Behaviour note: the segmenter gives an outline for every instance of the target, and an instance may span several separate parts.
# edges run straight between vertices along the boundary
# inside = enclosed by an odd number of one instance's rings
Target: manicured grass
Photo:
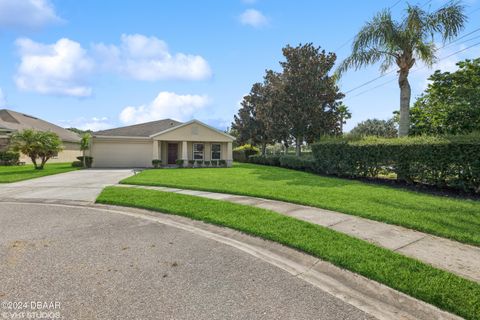
[[[15,166],[0,166],[0,183],[8,183],[25,180],[40,177],[62,173],[78,169],[71,166],[71,163],[47,163],[43,170],[36,170],[33,165]]]
[[[333,210],[401,226],[475,245],[480,245],[480,201],[456,199],[423,194],[416,192],[344,179],[325,177],[303,172],[281,168],[248,164],[235,164],[232,168],[148,170],[126,179],[121,183],[130,184],[165,186],[246,195],[280,200]]]
[[[335,231],[263,209],[216,200],[152,190],[117,187],[106,187],[97,199],[98,203],[118,205],[142,208],[178,215],[234,229],[280,243],[305,252],[341,267],[363,275],[412,296],[469,319],[480,319],[480,284],[476,283],[402,255]]]

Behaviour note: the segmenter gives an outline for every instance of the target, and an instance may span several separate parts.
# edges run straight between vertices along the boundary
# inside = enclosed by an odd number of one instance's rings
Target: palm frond
[[[460,4],[457,0],[431,14],[426,17],[426,28],[429,32],[434,33],[441,33],[443,41],[450,40],[457,36],[463,28],[467,20],[467,16],[463,13],[464,11],[464,6]]]

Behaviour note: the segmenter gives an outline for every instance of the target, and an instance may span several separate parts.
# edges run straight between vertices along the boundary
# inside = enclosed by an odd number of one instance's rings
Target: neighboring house
[[[76,157],[81,156],[80,145],[80,137],[75,133],[53,124],[37,118],[33,116],[6,109],[0,109],[0,150],[4,150],[8,149],[10,142],[10,137],[13,133],[27,129],[33,129],[39,131],[50,131],[55,133],[61,138],[64,150],[55,157],[48,161],[51,162],[71,162],[77,160]],[[22,154],[20,160],[21,161],[27,163],[31,163],[31,159]]]
[[[152,160],[160,159],[164,165],[175,165],[177,159],[190,160],[225,160],[229,167],[232,162],[232,143],[235,138],[223,132],[213,128],[197,120],[194,120],[184,123],[169,119],[156,121],[101,131],[94,132],[90,150],[90,154],[93,158],[93,167],[152,167]]]

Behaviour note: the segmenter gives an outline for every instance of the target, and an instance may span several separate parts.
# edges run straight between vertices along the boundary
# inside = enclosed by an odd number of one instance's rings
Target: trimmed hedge
[[[315,172],[316,165],[313,157],[309,156],[303,157],[299,157],[292,155],[255,155],[249,157],[249,162],[258,164],[283,167],[291,169],[304,171]]]
[[[416,137],[396,139],[366,138],[359,140],[331,139],[316,143],[312,147],[315,163],[315,170],[319,173],[355,178],[364,177],[377,177],[381,174],[386,175],[392,174],[396,175],[398,180],[409,182],[414,182],[441,187],[451,187],[467,191],[480,193],[480,137],[477,133],[469,136],[435,137]]]
[[[17,165],[19,161],[20,157],[20,153],[12,151],[0,151],[0,165],[8,166],[13,165]]]
[[[244,144],[246,145],[243,145],[233,149],[233,160],[239,162],[247,162],[249,161],[249,157],[255,155],[259,154],[260,152],[258,148],[249,144]]]

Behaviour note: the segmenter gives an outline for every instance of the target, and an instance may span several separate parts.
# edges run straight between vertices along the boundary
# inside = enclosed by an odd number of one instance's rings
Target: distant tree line
[[[340,91],[337,85],[335,76],[331,72],[336,60],[336,55],[325,51],[309,43],[295,47],[287,46],[282,49],[285,61],[280,62],[282,72],[267,70],[262,82],[253,84],[249,94],[244,97],[241,103],[241,107],[232,124],[232,132],[236,132],[238,144],[248,143],[260,146],[261,151],[264,155],[267,144],[280,143],[287,147],[295,145],[296,154],[300,155],[303,143],[311,143],[323,135],[332,135],[341,133],[344,122],[351,116],[346,107],[342,105],[340,101],[344,96]]]

